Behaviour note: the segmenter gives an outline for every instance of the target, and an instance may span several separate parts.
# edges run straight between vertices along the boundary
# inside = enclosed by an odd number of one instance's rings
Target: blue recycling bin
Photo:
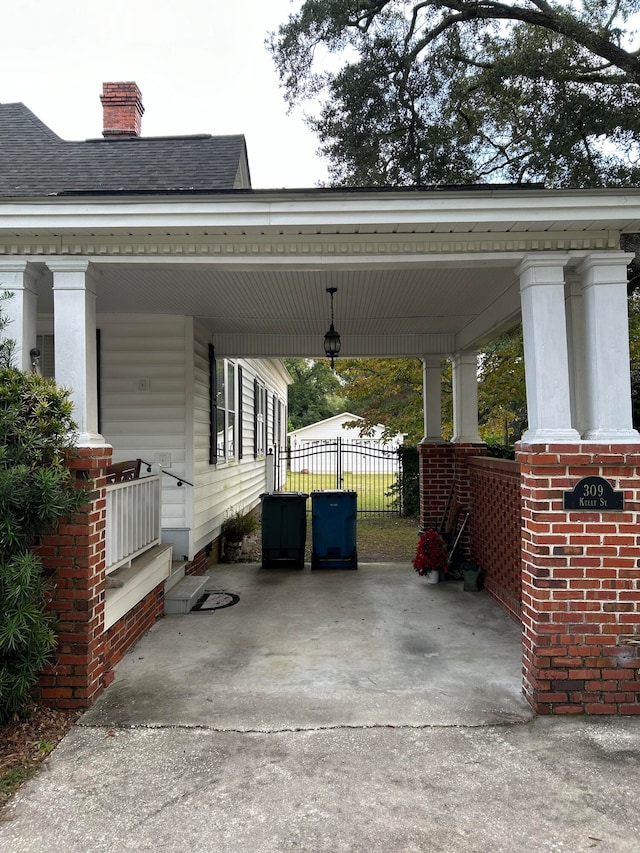
[[[262,568],[304,568],[306,536],[306,505],[308,494],[300,492],[274,492],[261,495],[262,539]]]
[[[312,491],[312,546],[311,569],[330,568],[338,568],[357,569],[357,543],[356,539],[357,493],[353,491],[336,490]]]

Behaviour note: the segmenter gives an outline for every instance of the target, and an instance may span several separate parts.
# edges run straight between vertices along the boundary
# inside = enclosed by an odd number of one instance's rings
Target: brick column
[[[522,555],[523,686],[526,697],[538,713],[640,714],[640,548],[640,447],[636,444],[521,444],[517,447],[522,477],[523,516]],[[589,512],[563,510],[563,494],[585,476],[601,476],[624,494],[624,511]]]
[[[439,526],[453,483],[454,474],[453,459],[453,445],[447,442],[431,442],[426,439],[419,444],[420,512],[420,521],[422,529],[435,528]]]
[[[484,454],[486,447],[485,443],[454,444],[454,473],[455,493],[460,509],[459,525],[466,514],[470,512],[472,504],[472,479],[469,463],[470,459]],[[472,515],[466,527],[459,545],[459,553],[468,555],[472,548],[472,543],[474,532],[474,519]]]
[[[60,525],[56,533],[44,536],[37,550],[43,561],[44,569],[53,586],[50,607],[58,617],[58,646],[54,663],[45,670],[39,681],[39,696],[45,704],[62,708],[86,707],[92,703],[105,685],[104,627],[106,490],[105,470],[111,462],[112,447],[105,445],[101,447],[80,447],[71,452],[67,464],[78,480],[90,482],[89,502],[75,518]]]

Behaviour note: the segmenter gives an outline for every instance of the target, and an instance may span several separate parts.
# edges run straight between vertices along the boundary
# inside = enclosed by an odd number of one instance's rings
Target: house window
[[[212,345],[209,350],[210,368],[211,428],[211,441],[210,464],[235,459],[236,447],[235,435],[237,420],[237,404],[236,371],[235,364],[226,360],[216,360]]]
[[[285,413],[285,407],[281,400],[278,400],[278,425],[277,429],[278,433],[278,443],[283,447],[286,443],[286,431],[285,426],[286,422]]]
[[[272,438],[271,445],[274,446],[277,444],[277,423],[276,425],[277,417],[277,399],[274,393],[272,397],[271,426],[271,436]]]
[[[256,379],[254,382],[254,457],[263,456],[265,452],[266,436],[266,388]]]
[[[54,336],[50,334],[37,335],[36,341],[36,345],[40,352],[40,372],[43,377],[51,378],[55,378],[55,359]]]
[[[218,461],[223,461],[235,458],[236,401],[235,364],[226,360],[221,360],[216,362],[216,397],[217,423],[216,444]]]
[[[244,387],[243,371],[240,365],[237,369],[237,383],[238,387],[237,402],[238,409],[237,414],[237,455],[240,460],[243,458],[244,442],[243,422],[244,418],[244,395],[243,391]]]

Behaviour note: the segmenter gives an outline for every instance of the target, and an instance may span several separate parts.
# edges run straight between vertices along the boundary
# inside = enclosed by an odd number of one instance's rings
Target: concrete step
[[[203,594],[210,579],[207,575],[202,576],[186,576],[171,588],[165,595],[165,614],[183,614],[188,613]]]
[[[165,587],[164,591],[166,596],[174,586],[176,586],[185,576],[185,568],[187,564],[187,560],[173,560],[171,566],[170,574],[165,583]]]

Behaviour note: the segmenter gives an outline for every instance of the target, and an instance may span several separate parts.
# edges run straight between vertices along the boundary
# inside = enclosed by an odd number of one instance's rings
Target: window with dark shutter
[[[210,410],[210,464],[216,464],[218,460],[217,440],[218,426],[217,399],[217,372],[214,346],[209,343],[209,378]]]
[[[237,457],[240,461],[243,457],[243,369],[239,365],[237,369],[238,385],[237,410]]]

